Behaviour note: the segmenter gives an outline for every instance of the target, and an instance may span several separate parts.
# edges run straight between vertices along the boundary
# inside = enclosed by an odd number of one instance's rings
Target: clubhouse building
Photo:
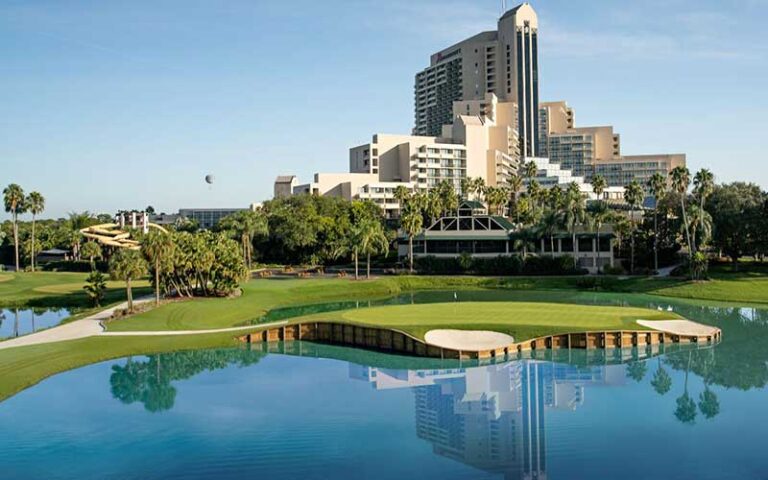
[[[430,256],[448,258],[469,254],[473,256],[490,258],[500,256],[521,255],[521,249],[515,247],[517,242],[524,234],[520,228],[505,217],[489,214],[483,203],[472,201],[465,201],[460,204],[456,214],[442,217],[436,220],[415,237],[413,242],[414,258]],[[555,233],[551,240],[548,235],[537,235],[533,238],[528,238],[526,243],[530,243],[526,253],[541,256],[546,255],[574,257],[577,266],[586,269],[591,273],[595,273],[607,266],[614,266],[613,248],[615,236],[610,225],[605,225],[601,230],[598,243],[596,233],[578,227],[575,233],[575,243],[573,233],[564,231]],[[398,241],[398,257],[405,258],[408,254],[408,238],[401,234]]]

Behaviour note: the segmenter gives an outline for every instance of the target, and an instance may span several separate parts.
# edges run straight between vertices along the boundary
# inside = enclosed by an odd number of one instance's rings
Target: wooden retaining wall
[[[361,348],[414,356],[462,360],[495,358],[531,350],[552,349],[596,349],[640,347],[667,344],[713,344],[721,341],[721,332],[718,328],[712,335],[702,336],[669,334],[665,332],[644,330],[598,331],[553,335],[511,344],[494,350],[457,350],[430,345],[419,339],[399,330],[343,323],[323,322],[293,324],[265,329],[240,337],[241,341],[251,343],[302,340],[357,347]]]

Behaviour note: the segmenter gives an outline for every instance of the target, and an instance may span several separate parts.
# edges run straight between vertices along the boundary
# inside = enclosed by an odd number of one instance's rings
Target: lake
[[[0,339],[20,336],[57,325],[63,320],[71,315],[68,309],[55,309],[37,308],[35,309],[0,309]]]
[[[697,321],[720,326],[724,341],[715,347],[678,349],[647,360],[635,354],[597,356],[581,351],[483,365],[401,357],[306,342],[274,345],[267,350],[244,348],[171,353],[109,361],[54,376],[0,404],[0,462],[4,478],[85,479],[212,478],[349,479],[534,479],[629,478],[761,479],[768,477],[768,458],[764,453],[764,439],[768,437],[768,347],[768,310],[728,305],[713,305],[648,297],[579,293],[579,302],[672,306],[676,312]]]

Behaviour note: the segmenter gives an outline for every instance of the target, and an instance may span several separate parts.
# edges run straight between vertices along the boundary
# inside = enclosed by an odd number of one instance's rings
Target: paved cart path
[[[147,331],[108,332],[104,329],[102,322],[108,319],[118,310],[127,308],[127,301],[113,307],[106,309],[88,317],[70,322],[34,333],[0,342],[0,350],[10,348],[50,343],[85,338],[95,336],[149,336],[182,335],[234,332],[253,329],[255,325],[217,329],[197,330]],[[287,321],[261,324],[257,326],[271,327],[285,325]],[[153,301],[153,297],[144,297],[133,302],[136,305]]]

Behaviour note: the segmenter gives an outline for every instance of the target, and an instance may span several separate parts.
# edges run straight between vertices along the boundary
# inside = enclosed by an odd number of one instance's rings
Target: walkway
[[[254,325],[238,327],[232,327],[219,329],[197,330],[155,331],[108,332],[104,330],[102,322],[110,318],[116,310],[128,308],[126,302],[104,310],[83,319],[77,320],[41,331],[16,338],[0,342],[0,350],[10,348],[43,344],[84,338],[96,336],[154,336],[177,335],[188,335],[214,333],[236,332],[246,330],[253,329]],[[260,324],[259,326],[273,327],[285,325],[288,321],[280,321],[270,323]],[[133,301],[135,305],[153,301],[153,297],[146,297]]]

